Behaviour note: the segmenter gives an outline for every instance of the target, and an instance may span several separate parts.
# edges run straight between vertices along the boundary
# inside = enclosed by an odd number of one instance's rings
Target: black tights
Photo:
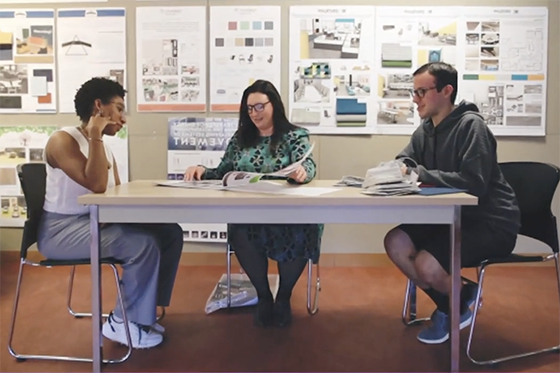
[[[268,280],[268,258],[251,243],[244,234],[236,234],[229,238],[239,262],[251,281],[257,292],[259,299],[273,299]],[[277,296],[277,300],[288,301],[291,297],[293,289],[301,275],[307,263],[307,259],[303,257],[299,257],[290,262],[278,262],[278,269],[280,280],[279,288]]]
[[[449,306],[450,300],[448,295],[441,293],[436,290],[432,288],[422,289],[434,302],[436,305],[438,310],[449,316]],[[468,306],[468,300],[470,296],[470,290],[467,285],[463,285],[461,289],[460,296],[460,309],[461,315],[467,310]]]

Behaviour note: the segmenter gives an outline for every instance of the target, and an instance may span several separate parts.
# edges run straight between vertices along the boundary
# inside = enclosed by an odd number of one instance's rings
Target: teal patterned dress
[[[305,129],[298,128],[287,133],[278,147],[275,156],[271,155],[270,146],[271,137],[261,137],[261,141],[256,147],[243,149],[239,147],[235,134],[230,140],[220,164],[215,168],[207,168],[202,177],[207,180],[220,179],[229,171],[238,171],[268,173],[277,171],[301,159],[310,148],[310,143],[308,133]],[[228,238],[235,234],[243,234],[258,248],[264,251],[269,258],[281,262],[291,261],[299,257],[304,257],[317,263],[320,255],[320,248],[324,224],[228,224]],[[308,174],[304,184],[309,182],[316,176],[316,164],[310,155],[302,164]],[[287,182],[296,183],[293,179]]]

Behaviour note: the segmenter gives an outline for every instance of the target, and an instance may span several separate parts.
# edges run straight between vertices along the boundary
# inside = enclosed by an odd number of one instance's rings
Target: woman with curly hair
[[[126,124],[124,99],[125,91],[119,83],[103,78],[93,78],[82,85],[75,97],[75,109],[81,123],[77,126],[64,127],[52,134],[45,148],[44,157],[47,172],[45,200],[38,235],[38,249],[45,257],[55,260],[89,259],[91,238],[88,206],[78,204],[77,197],[93,192],[102,194],[108,188],[120,184],[116,161],[110,148],[104,141],[104,136],[113,136]],[[156,306],[165,307],[169,305],[178,265],[183,246],[182,230],[178,224],[105,224],[100,227],[100,258],[115,258],[123,263],[122,285],[133,348],[150,348],[162,343],[164,329],[156,320]],[[117,305],[102,328],[104,337],[126,345],[127,341],[121,309]]]

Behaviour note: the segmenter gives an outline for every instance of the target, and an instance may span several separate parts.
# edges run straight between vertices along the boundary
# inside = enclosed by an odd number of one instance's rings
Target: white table
[[[459,372],[460,265],[460,247],[461,205],[477,205],[477,198],[463,193],[432,196],[415,195],[394,197],[374,197],[361,194],[357,188],[343,188],[336,192],[313,197],[255,194],[247,193],[161,187],[155,186],[155,181],[134,181],[109,189],[103,194],[90,194],[79,197],[78,202],[90,206],[92,295],[93,372],[100,372],[102,359],[101,306],[101,289],[99,255],[99,223],[301,223],[396,224],[404,223],[415,224],[428,223],[449,225],[451,232],[451,258],[452,292],[450,297],[451,321],[450,346],[451,360],[450,372]],[[335,184],[334,180],[317,180],[303,187],[329,187]]]

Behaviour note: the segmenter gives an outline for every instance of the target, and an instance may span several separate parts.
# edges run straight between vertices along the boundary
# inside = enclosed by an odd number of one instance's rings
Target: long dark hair
[[[249,115],[247,103],[248,96],[252,93],[261,93],[267,96],[273,109],[273,114],[272,118],[273,124],[273,133],[271,137],[270,148],[272,154],[275,154],[277,147],[285,134],[298,127],[289,122],[286,116],[285,109],[278,91],[271,82],[264,80],[257,80],[244,91],[242,98],[240,107],[239,124],[237,135],[237,140],[238,144],[241,149],[255,147],[260,141],[260,135],[258,129],[252,121]]]

